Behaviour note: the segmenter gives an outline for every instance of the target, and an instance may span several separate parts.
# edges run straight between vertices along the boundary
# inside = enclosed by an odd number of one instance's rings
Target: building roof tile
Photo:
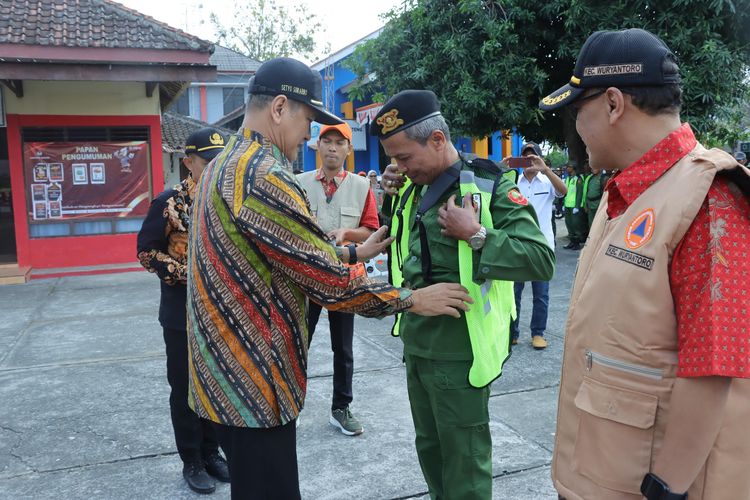
[[[9,0],[0,2],[0,43],[65,47],[180,50],[211,52],[213,44],[174,28],[110,0]]]
[[[209,63],[217,67],[217,72],[235,72],[254,73],[262,63],[231,49],[217,45],[216,44],[214,53],[210,56]]]
[[[226,135],[232,135],[234,131],[221,127],[212,126],[207,123],[187,117],[171,111],[167,111],[162,114],[162,150],[166,153],[183,153],[185,142],[190,134],[202,128],[209,127],[215,128]]]

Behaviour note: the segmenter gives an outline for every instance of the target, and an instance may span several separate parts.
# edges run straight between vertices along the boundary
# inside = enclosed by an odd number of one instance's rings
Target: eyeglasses
[[[586,101],[591,100],[605,93],[607,89],[602,89],[579,99],[569,107],[573,118],[575,120],[577,119],[578,113],[582,106]]]

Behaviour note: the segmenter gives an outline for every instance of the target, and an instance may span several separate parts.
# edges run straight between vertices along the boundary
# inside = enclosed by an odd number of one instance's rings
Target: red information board
[[[32,142],[24,144],[24,165],[29,196],[28,211],[29,217],[34,221],[113,217],[140,217],[146,215],[149,205],[149,147],[146,141],[112,143],[82,143]]]

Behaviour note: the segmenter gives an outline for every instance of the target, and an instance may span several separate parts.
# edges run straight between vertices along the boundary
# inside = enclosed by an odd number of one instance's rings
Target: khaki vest
[[[358,228],[370,187],[369,180],[350,173],[346,175],[328,204],[322,183],[316,179],[317,171],[308,171],[296,176],[302,187],[306,190],[312,211],[323,230],[330,231],[341,228],[351,229]]]
[[[639,489],[644,475],[649,472],[661,447],[669,411],[669,403],[677,365],[677,325],[669,278],[669,267],[674,250],[689,228],[703,203],[717,171],[735,167],[737,162],[721,150],[708,151],[699,145],[635,200],[623,215],[611,220],[607,218],[607,192],[603,197],[580,260],[569,306],[558,408],[556,441],[552,469],[553,482],[560,495],[568,500],[641,500]],[[739,475],[730,473],[750,460],[750,433],[739,423],[750,415],[750,379],[733,379],[724,426],[704,469],[688,492],[690,500],[750,499],[749,468]]]

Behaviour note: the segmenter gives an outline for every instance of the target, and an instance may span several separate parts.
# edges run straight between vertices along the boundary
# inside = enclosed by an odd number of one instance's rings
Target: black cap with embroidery
[[[284,95],[291,99],[306,104],[314,109],[316,113],[315,121],[325,125],[334,125],[343,123],[343,121],[325,109],[322,100],[322,79],[319,73],[311,69],[301,62],[292,58],[280,57],[264,62],[257,70],[254,76],[250,81],[249,94],[258,95]]]
[[[191,154],[195,154],[208,161],[210,161],[218,155],[224,148],[226,140],[224,136],[217,130],[213,128],[204,128],[192,133],[187,139],[184,147],[186,155]]]
[[[676,58],[664,42],[655,35],[642,29],[634,28],[620,31],[598,31],[591,35],[584,44],[577,59],[574,71],[569,83],[542,99],[539,104],[540,109],[547,111],[571,104],[580,98],[586,88],[661,86],[680,82],[679,73],[673,70],[674,66],[665,64],[669,61],[676,62]]]
[[[441,115],[439,102],[436,95],[428,90],[405,90],[393,96],[384,104],[371,125],[370,133],[380,139],[385,139],[405,129],[435,116]]]

